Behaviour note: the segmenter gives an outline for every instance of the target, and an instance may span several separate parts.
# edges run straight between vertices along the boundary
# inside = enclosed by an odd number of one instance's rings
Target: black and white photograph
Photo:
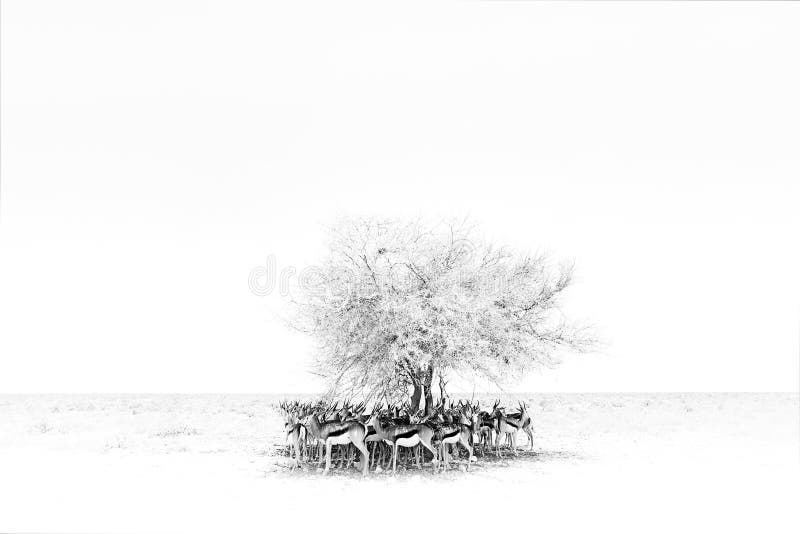
[[[796,533],[800,526],[800,2],[451,0],[290,2],[238,0],[0,0],[0,534],[104,534],[422,532]]]

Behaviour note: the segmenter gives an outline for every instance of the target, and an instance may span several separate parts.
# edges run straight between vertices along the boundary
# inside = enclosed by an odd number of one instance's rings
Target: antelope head
[[[379,418],[381,413],[381,409],[379,405],[375,403],[372,410],[366,423],[369,426],[375,426],[375,421]]]
[[[475,416],[471,408],[464,406],[459,411],[459,423],[463,425],[472,425],[475,429]]]

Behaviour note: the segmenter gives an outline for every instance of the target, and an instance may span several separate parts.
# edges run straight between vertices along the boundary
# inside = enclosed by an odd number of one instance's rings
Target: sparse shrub
[[[43,434],[49,432],[53,430],[53,427],[46,422],[41,422],[34,428],[38,431]]]

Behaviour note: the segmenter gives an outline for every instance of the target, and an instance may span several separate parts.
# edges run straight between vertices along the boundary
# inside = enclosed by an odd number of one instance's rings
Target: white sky
[[[523,249],[543,248],[577,261],[579,281],[568,304],[572,315],[594,321],[609,342],[606,354],[573,357],[562,368],[531,377],[515,389],[569,391],[798,390],[800,325],[800,202],[800,4],[435,2],[390,4],[226,2],[49,2],[7,0],[2,2],[2,182],[0,186],[0,392],[304,392],[319,386],[304,372],[311,345],[276,322],[280,296],[256,297],[248,291],[248,273],[272,254],[280,267],[301,267],[318,257],[322,224],[339,214],[472,215],[490,236]]]

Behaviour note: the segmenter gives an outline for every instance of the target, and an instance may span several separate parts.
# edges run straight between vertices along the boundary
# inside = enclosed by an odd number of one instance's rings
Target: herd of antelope
[[[533,450],[533,430],[526,403],[519,402],[519,412],[507,413],[496,401],[491,411],[481,410],[480,404],[462,400],[456,403],[440,401],[428,415],[421,411],[413,412],[408,405],[376,405],[368,412],[364,403],[353,405],[347,402],[333,404],[322,400],[314,402],[286,401],[278,403],[278,409],[285,419],[285,436],[292,468],[300,467],[304,461],[316,462],[319,467],[325,457],[325,475],[331,470],[332,455],[336,456],[340,467],[351,467],[359,453],[361,473],[365,476],[371,468],[378,472],[388,468],[389,463],[396,474],[398,461],[405,463],[414,460],[419,469],[429,456],[434,468],[448,469],[453,448],[458,460],[462,448],[466,453],[468,470],[478,450],[482,456],[494,445],[496,457],[501,457],[501,445],[508,444],[513,454],[517,455],[517,435],[520,430],[527,435],[529,446]]]

